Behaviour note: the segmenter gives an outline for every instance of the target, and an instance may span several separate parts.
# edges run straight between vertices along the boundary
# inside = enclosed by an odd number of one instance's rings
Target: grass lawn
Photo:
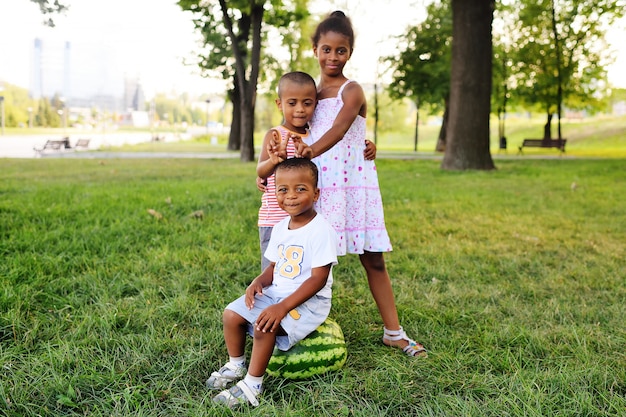
[[[304,381],[289,381],[267,377],[262,404],[234,414],[256,416],[613,416],[626,414],[626,249],[626,159],[499,159],[494,172],[441,172],[438,161],[380,159],[378,165],[387,223],[395,250],[387,256],[402,323],[408,333],[426,345],[431,356],[417,361],[381,344],[382,325],[356,256],[342,257],[336,269],[332,315],[342,326],[348,346],[348,361],[341,371]],[[228,416],[234,413],[214,406],[203,381],[227,359],[221,328],[221,313],[226,303],[240,295],[260,269],[256,217],[260,196],[254,185],[255,165],[232,160],[135,159],[45,159],[0,161],[0,416]]]

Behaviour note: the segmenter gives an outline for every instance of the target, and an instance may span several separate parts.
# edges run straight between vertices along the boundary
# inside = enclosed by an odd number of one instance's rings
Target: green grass
[[[440,170],[438,160],[378,160],[388,228],[395,248],[387,257],[402,323],[409,334],[425,344],[431,353],[427,360],[413,360],[380,344],[382,325],[356,256],[342,257],[336,270],[332,316],[342,325],[348,345],[349,359],[341,371],[297,383],[268,377],[261,407],[236,414],[255,416],[623,416],[626,409],[626,291],[623,280],[626,275],[626,161],[622,159],[549,159],[516,158],[497,161],[498,170],[491,172],[449,172]],[[260,196],[254,185],[254,165],[231,160],[61,160],[44,158],[36,160],[0,160],[0,416],[174,416],[226,416],[234,414],[213,405],[203,382],[226,358],[220,319],[225,304],[239,295],[260,268],[256,216]],[[147,213],[148,208],[163,214],[160,220]],[[202,209],[203,218],[192,215]]]

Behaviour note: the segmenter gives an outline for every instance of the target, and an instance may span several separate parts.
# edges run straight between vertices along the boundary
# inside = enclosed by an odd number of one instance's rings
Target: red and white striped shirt
[[[262,203],[259,210],[258,221],[258,227],[274,227],[279,221],[288,216],[286,212],[279,207],[275,194],[275,180],[274,173],[267,178],[266,190],[262,196]],[[286,150],[287,152],[287,158],[293,158],[295,155],[295,147],[292,140],[288,137],[290,133],[298,135],[306,142],[306,138],[309,136],[308,129],[305,135],[291,131],[282,126],[278,126],[273,128],[279,132],[282,139],[289,138],[287,144]]]

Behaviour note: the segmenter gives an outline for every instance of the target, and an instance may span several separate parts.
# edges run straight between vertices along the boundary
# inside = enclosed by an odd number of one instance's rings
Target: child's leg
[[[245,344],[247,329],[247,321],[238,314],[231,310],[225,309],[223,315],[223,331],[226,344],[230,359],[224,366],[217,371],[212,373],[206,382],[206,386],[211,389],[222,389],[240,379],[246,374],[245,361]]]
[[[392,330],[397,330],[400,326],[395,303],[395,299],[390,279],[386,267],[383,254],[378,252],[364,252],[360,257],[360,261],[365,269],[370,289],[378,308],[385,327]]]
[[[265,374],[267,366],[272,355],[275,346],[277,333],[280,333],[282,329],[278,331],[264,333],[255,329],[253,344],[248,371],[249,374],[255,377],[261,377]]]
[[[249,370],[244,379],[229,389],[221,392],[213,398],[213,401],[233,408],[241,404],[249,403],[255,406],[259,405],[258,398],[262,392],[263,377],[272,354],[276,340],[277,332],[265,333],[255,330]]]
[[[234,357],[244,356],[245,352],[245,344],[248,324],[246,320],[238,314],[231,310],[225,309],[223,315],[223,329],[224,337],[229,356]]]
[[[360,260],[366,271],[369,286],[378,308],[385,327],[385,333],[383,337],[383,341],[386,345],[400,348],[410,356],[425,356],[426,352],[422,345],[408,338],[399,323],[395,301],[395,297],[393,291],[390,278],[386,268],[383,254],[379,252],[366,252],[360,256]]]

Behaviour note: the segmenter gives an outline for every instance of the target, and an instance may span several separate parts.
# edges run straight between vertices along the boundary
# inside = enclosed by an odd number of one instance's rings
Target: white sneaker
[[[227,363],[215,373],[214,371],[206,382],[207,388],[211,389],[220,390],[226,388],[230,384],[244,377],[247,373],[247,369],[244,364],[244,366],[235,366],[229,363]]]

